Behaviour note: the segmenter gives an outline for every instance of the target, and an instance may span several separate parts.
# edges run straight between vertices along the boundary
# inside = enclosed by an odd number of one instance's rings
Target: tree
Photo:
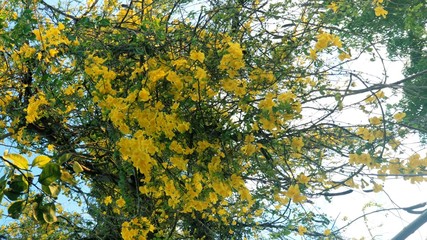
[[[387,99],[382,90],[385,85],[371,85],[355,73],[343,68],[343,61],[351,61],[350,48],[358,52],[357,46],[340,40],[350,36],[347,31],[332,31],[333,25],[324,19],[325,13],[335,9],[319,1],[270,3],[266,1],[207,1],[203,7],[192,1],[133,1],[122,5],[115,1],[60,2],[56,6],[43,1],[14,0],[3,4],[1,11],[0,51],[2,55],[0,80],[2,137],[5,145],[14,149],[2,156],[5,169],[0,186],[7,202],[9,215],[16,219],[26,212],[18,221],[40,224],[46,228],[58,225],[58,231],[90,239],[147,239],[166,238],[241,239],[259,237],[279,238],[293,233],[316,239],[329,236],[340,238],[340,234],[327,215],[310,210],[310,203],[318,197],[328,198],[350,193],[356,188],[377,192],[381,190],[381,180],[370,174],[414,174],[412,181],[421,181],[426,159],[414,155],[407,159],[400,159],[394,155],[408,130],[399,124],[405,113],[397,112],[387,115],[383,106]],[[92,226],[79,217],[68,219],[74,227],[64,228],[57,199],[60,194],[81,203],[91,216]],[[340,113],[361,108],[366,116],[365,124],[337,122]],[[346,100],[363,94],[361,100],[349,105]],[[370,8],[366,13],[373,16],[382,3]],[[354,83],[363,84],[363,88],[354,87]],[[36,157],[31,161],[27,161],[33,153]]]
[[[424,89],[427,83],[426,70],[426,50],[425,46],[426,36],[427,7],[424,1],[415,1],[399,0],[397,1],[386,1],[382,4],[383,8],[387,12],[384,19],[379,18],[369,13],[368,9],[372,8],[372,4],[383,1],[368,2],[364,3],[347,1],[343,2],[327,1],[332,5],[336,6],[335,13],[329,13],[325,18],[336,27],[339,27],[347,32],[345,42],[349,44],[354,39],[358,39],[353,43],[361,48],[371,49],[369,51],[383,47],[387,50],[389,57],[393,59],[399,59],[403,58],[406,62],[404,72],[405,76],[409,76],[421,73],[418,77],[403,83],[404,96],[399,105],[404,110],[407,115],[403,122],[408,127],[418,130],[422,134],[424,141],[427,130],[427,126],[425,120],[427,103],[424,94]]]

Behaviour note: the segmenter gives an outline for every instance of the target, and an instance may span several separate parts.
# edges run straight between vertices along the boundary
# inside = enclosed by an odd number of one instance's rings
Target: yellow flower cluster
[[[352,153],[354,154],[349,154],[349,163],[352,164],[358,164],[367,165],[371,166],[373,162],[373,161],[370,154],[365,153],[357,154]]]
[[[34,122],[41,117],[40,112],[41,114],[40,108],[41,106],[48,105],[49,103],[46,99],[44,95],[45,94],[39,94],[38,96],[36,95],[32,96],[29,100],[29,103],[27,109],[26,108],[27,115],[26,117],[27,123],[32,123]]]
[[[285,195],[286,196],[291,199],[295,203],[301,203],[305,201],[306,201],[307,198],[301,194],[298,183],[297,185],[291,185],[286,192]]]
[[[309,52],[310,57],[313,61],[317,59],[317,53],[331,46],[335,46],[339,49],[340,53],[338,57],[342,62],[346,59],[351,57],[350,54],[342,50],[342,43],[339,37],[336,35],[325,32],[321,32],[316,36],[317,40],[317,41],[314,47],[315,48],[310,49],[310,54]]]
[[[383,5],[381,4],[383,4],[383,0],[373,0],[373,4],[375,4],[376,8],[375,6],[374,12],[375,10],[375,15],[378,16],[383,16],[381,17],[386,18],[386,16],[388,13],[388,11],[384,9]]]
[[[153,224],[152,225],[148,218],[144,217],[139,217],[141,218],[135,218],[130,221],[125,221],[122,225],[121,235],[124,240],[131,240],[136,239],[143,240],[147,239],[147,235],[151,232],[154,232],[155,228]]]
[[[238,43],[228,42],[228,45],[227,52],[222,58],[220,62],[219,69],[222,70],[226,70],[230,78],[237,76],[237,71],[245,66],[243,59],[243,51]]]

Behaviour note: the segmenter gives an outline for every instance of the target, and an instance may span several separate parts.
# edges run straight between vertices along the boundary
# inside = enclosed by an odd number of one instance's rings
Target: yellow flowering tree
[[[366,84],[361,77],[340,67],[343,61],[349,61],[352,57],[349,46],[341,40],[340,32],[334,32],[326,26],[320,10],[339,12],[339,6],[332,4],[270,3],[266,1],[211,1],[202,6],[191,1],[134,1],[124,4],[114,0],[78,2],[61,1],[54,5],[42,0],[5,1],[0,9],[0,82],[1,86],[0,117],[3,144],[12,148],[2,156],[4,170],[0,183],[1,196],[8,204],[8,215],[22,222],[33,221],[45,228],[74,220],[61,213],[59,195],[75,201],[86,210],[95,224],[76,224],[76,229],[63,231],[65,237],[75,236],[109,239],[182,239],[251,239],[263,235],[274,237],[291,234],[317,238],[341,235],[327,215],[305,210],[316,198],[340,195],[344,189],[366,188],[380,191],[380,179],[371,177],[368,173],[389,174],[418,174],[426,168],[426,159],[415,155],[408,159],[390,158],[398,147],[407,130],[397,125],[405,116],[402,112],[387,116],[382,107],[387,98],[378,85],[355,88],[354,83]],[[358,108],[367,116],[363,124],[335,122],[338,114]],[[379,0],[372,14],[382,18],[387,15]],[[345,99],[363,94],[363,100],[353,104],[346,104]],[[359,182],[370,182],[361,187]]]

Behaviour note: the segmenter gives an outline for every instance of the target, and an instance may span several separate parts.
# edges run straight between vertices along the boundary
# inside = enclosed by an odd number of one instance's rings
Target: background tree
[[[343,62],[351,58],[350,51],[362,51],[352,42],[341,41],[351,36],[348,31],[338,31],[324,16],[334,9],[317,0],[305,4],[294,1],[275,3],[255,1],[208,1],[202,6],[191,1],[131,1],[125,5],[115,1],[59,2],[57,6],[41,1],[14,0],[3,4],[1,10],[0,50],[2,54],[0,77],[2,140],[12,150],[3,154],[4,170],[0,188],[8,204],[8,214],[22,223],[40,224],[47,229],[55,225],[64,233],[94,239],[147,239],[166,238],[241,239],[259,237],[279,238],[293,233],[316,239],[329,236],[340,239],[340,232],[326,214],[316,212],[310,207],[313,200],[348,194],[358,188],[376,192],[381,191],[381,180],[369,174],[420,174],[425,170],[427,160],[415,154],[410,159],[399,159],[395,153],[407,130],[398,124],[405,116],[400,111],[386,116],[383,106],[387,99],[380,85],[373,85],[358,74],[343,68]],[[95,224],[80,224],[81,218],[69,219],[74,223],[65,230],[58,216],[60,194],[81,204]],[[340,113],[362,109],[367,118],[363,124],[338,121]],[[383,3],[379,2],[365,11],[373,17]],[[350,104],[346,99],[362,94],[361,99]],[[26,158],[33,154],[37,155],[31,162]],[[422,176],[411,181],[423,181]],[[355,82],[364,88],[354,87]]]
[[[345,42],[366,49],[371,52],[383,48],[387,49],[388,57],[392,59],[402,59],[406,62],[403,75],[408,76],[419,74],[417,77],[403,83],[403,98],[400,103],[400,107],[404,110],[407,116],[403,122],[406,126],[414,129],[421,133],[424,140],[427,127],[425,120],[427,106],[424,92],[427,81],[426,70],[426,37],[427,6],[424,1],[413,1],[399,0],[397,1],[387,1],[379,5],[387,12],[384,18],[379,18],[372,14],[366,9],[370,9],[381,1],[366,2],[328,1],[329,7],[335,9],[326,14],[325,19],[335,26],[340,28],[339,32],[347,32],[342,37],[346,36]],[[381,16],[381,11],[377,10],[376,14]]]

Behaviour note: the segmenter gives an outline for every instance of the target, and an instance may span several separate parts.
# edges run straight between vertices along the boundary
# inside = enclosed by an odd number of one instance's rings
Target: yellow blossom
[[[307,232],[307,231],[306,227],[302,226],[299,226],[298,229],[298,234],[302,236]]]
[[[311,177],[307,177],[305,174],[301,173],[298,177],[298,182],[303,184],[307,184],[309,182],[310,178]]]
[[[125,206],[126,204],[125,200],[122,198],[121,198],[117,200],[116,203],[119,208],[121,208]]]
[[[35,94],[32,98],[30,98],[28,106],[26,110],[27,114],[26,119],[28,123],[32,123],[34,122],[41,117],[40,114],[39,108],[43,105],[47,105],[49,103],[48,102],[44,96],[44,95],[41,94],[37,99]]]
[[[206,78],[207,76],[207,74],[205,70],[199,67],[196,67],[196,72],[194,76],[196,77],[194,78],[201,80]]]
[[[374,125],[378,125],[381,124],[382,120],[382,118],[378,117],[373,117],[369,119],[370,124]]]
[[[389,12],[385,10],[382,6],[378,5],[374,10],[375,11],[375,15],[378,16],[383,16],[381,17],[386,18],[386,16],[388,13]]]
[[[379,192],[383,190],[383,186],[380,184],[374,183],[373,190],[375,193]]]
[[[205,56],[203,52],[199,51],[192,50],[190,53],[190,59],[196,61],[196,60],[202,63],[203,63],[203,62],[205,58]]]
[[[108,196],[104,198],[104,204],[107,205],[111,204],[112,202],[112,197],[110,196]]]
[[[54,149],[54,145],[50,144],[47,146],[47,148],[49,151],[53,151]]]
[[[341,61],[344,61],[346,59],[350,59],[351,57],[351,55],[345,52],[341,52],[338,57]]]
[[[296,150],[298,151],[302,151],[301,150],[304,145],[302,138],[303,137],[294,137],[293,139],[292,137],[291,147]]]
[[[400,113],[396,113],[393,117],[396,122],[401,122],[406,115],[406,113],[402,112],[398,112]]]
[[[338,6],[336,3],[337,2],[332,2],[331,4],[326,7],[330,9],[335,13],[337,12],[339,7]]]
[[[316,60],[317,58],[317,53],[315,49],[310,49],[310,54],[309,55],[312,60]]]
[[[140,100],[145,102],[151,99],[151,98],[150,94],[148,90],[144,88],[145,89],[141,89],[139,93],[139,95],[138,95]]]

